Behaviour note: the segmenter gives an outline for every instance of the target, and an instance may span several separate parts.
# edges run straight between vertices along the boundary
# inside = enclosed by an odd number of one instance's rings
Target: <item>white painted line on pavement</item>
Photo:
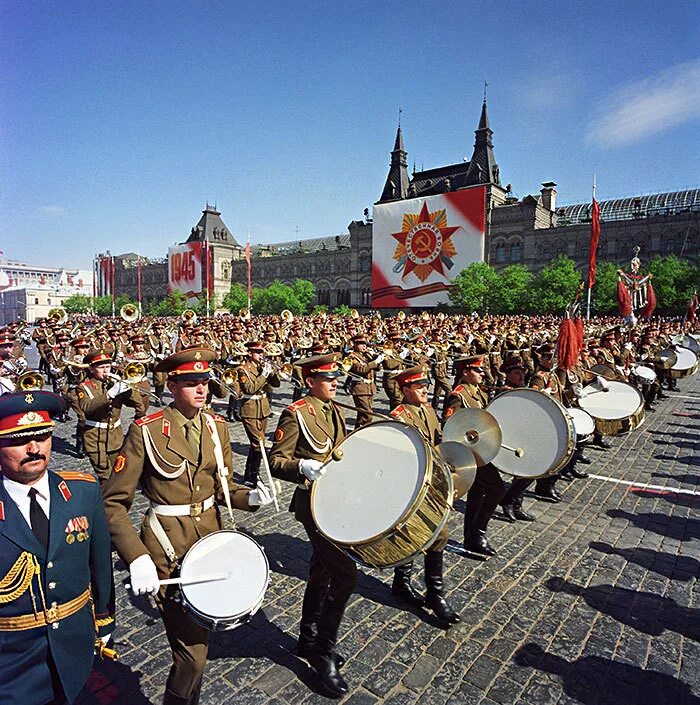
[[[646,483],[637,483],[610,477],[593,474],[589,474],[590,478],[601,480],[618,484],[621,484],[640,489],[658,490],[669,493],[685,494],[695,496],[700,496],[700,492],[681,488],[673,488],[666,486],[657,485]]]

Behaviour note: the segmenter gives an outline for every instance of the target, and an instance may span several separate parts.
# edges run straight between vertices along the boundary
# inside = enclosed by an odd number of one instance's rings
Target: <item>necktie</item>
[[[33,487],[29,490],[30,504],[30,522],[33,533],[42,545],[46,551],[48,547],[49,531],[49,520],[39,504],[37,498],[38,491]]]
[[[199,433],[194,420],[188,420],[184,426],[185,437],[188,443],[197,456],[199,452]]]

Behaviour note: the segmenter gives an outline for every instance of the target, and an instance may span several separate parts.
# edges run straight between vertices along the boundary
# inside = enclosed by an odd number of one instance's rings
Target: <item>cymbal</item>
[[[678,359],[676,353],[670,349],[664,349],[657,353],[654,358],[654,364],[663,369],[671,369],[676,364]]]
[[[477,465],[480,467],[492,461],[500,451],[502,439],[502,431],[496,419],[487,410],[466,408],[458,411],[448,419],[443,430],[443,441],[454,441],[464,444],[474,455]]]
[[[452,468],[453,472],[456,477],[453,477],[455,489],[455,499],[463,497],[469,490],[473,484],[476,475],[477,465],[473,452],[463,444],[455,441],[447,441],[440,444],[437,449],[444,459]]]

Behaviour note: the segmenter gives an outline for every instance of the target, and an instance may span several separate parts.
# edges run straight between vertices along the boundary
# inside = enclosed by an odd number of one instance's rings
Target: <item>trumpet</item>
[[[43,388],[45,381],[43,375],[37,371],[31,370],[19,376],[16,383],[16,390],[20,392],[38,391]]]
[[[238,313],[239,317],[244,320],[250,320],[251,316],[251,311],[247,308],[241,308]]]
[[[366,382],[366,378],[362,377],[362,376],[355,373],[349,372],[354,363],[353,359],[350,357],[344,357],[340,362],[339,366],[343,373],[348,376],[359,381]]]
[[[213,380],[221,384],[232,394],[237,397],[240,395],[240,390],[233,385],[237,382],[237,373],[238,365],[233,365],[223,368],[212,365],[210,368],[210,375]]]

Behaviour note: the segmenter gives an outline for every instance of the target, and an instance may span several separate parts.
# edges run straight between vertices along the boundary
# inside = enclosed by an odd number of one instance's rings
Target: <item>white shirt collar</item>
[[[42,477],[33,485],[28,485],[11,480],[5,476],[2,477],[5,488],[12,499],[19,505],[19,501],[28,497],[29,491],[32,487],[36,489],[39,496],[43,500],[48,501],[50,497],[50,489],[48,471],[46,471]]]

